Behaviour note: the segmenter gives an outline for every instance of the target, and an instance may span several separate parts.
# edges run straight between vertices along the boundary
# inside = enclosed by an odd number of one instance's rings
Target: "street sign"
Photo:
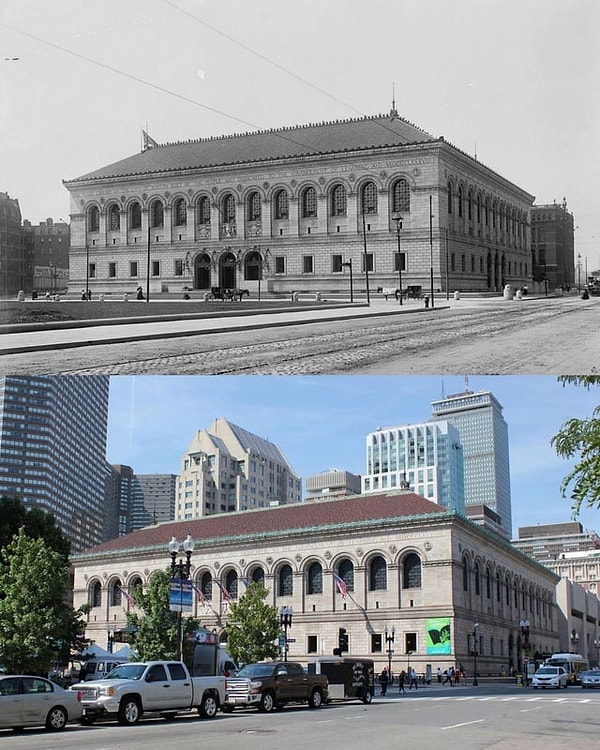
[[[288,638],[287,641],[287,643],[295,643],[296,641],[296,639],[294,638]]]
[[[189,579],[171,578],[169,586],[169,606],[170,610],[182,613],[193,613],[193,596],[192,583]]]

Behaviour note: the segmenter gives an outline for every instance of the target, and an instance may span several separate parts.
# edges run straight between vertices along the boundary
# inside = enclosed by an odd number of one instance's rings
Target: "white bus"
[[[579,654],[569,653],[557,653],[546,659],[545,664],[552,666],[562,666],[568,674],[568,684],[571,685],[579,684],[579,676],[580,672],[585,671],[589,669],[589,661]]]

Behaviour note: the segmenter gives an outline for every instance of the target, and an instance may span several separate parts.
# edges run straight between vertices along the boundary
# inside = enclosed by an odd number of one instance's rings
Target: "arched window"
[[[202,593],[206,599],[211,600],[212,598],[212,576],[210,572],[206,572],[201,576],[200,583],[200,589]]]
[[[471,221],[472,219],[472,205],[473,203],[472,194],[470,190],[468,193],[467,203],[468,213],[468,220]]]
[[[491,571],[488,567],[486,570],[486,599],[490,599],[492,595],[492,578]]]
[[[132,593],[137,589],[143,589],[143,583],[142,579],[138,576],[137,576],[130,581],[129,588],[129,592]]]
[[[288,564],[283,564],[279,570],[278,575],[278,583],[277,596],[291,596],[293,593],[293,572],[291,566]]]
[[[211,222],[210,205],[210,201],[208,197],[204,196],[199,199],[197,204],[198,210],[197,216],[198,224],[205,225],[209,225]]]
[[[92,206],[88,212],[88,232],[99,232],[99,210],[97,206]]]
[[[137,202],[135,202],[130,205],[129,211],[130,221],[130,229],[141,229],[141,205]]]
[[[187,206],[186,202],[184,198],[180,198],[176,200],[174,208],[175,208],[175,226],[185,226],[187,223]]]
[[[477,223],[481,223],[481,196],[482,195],[478,194],[477,199]]]
[[[510,599],[511,585],[510,578],[507,576],[505,580],[505,601],[506,605],[510,605]]]
[[[408,182],[406,179],[400,179],[394,184],[393,193],[392,208],[393,212],[405,212],[410,211],[410,190]]]
[[[448,214],[452,214],[452,204],[453,198],[452,187],[451,183],[448,183],[447,209]]]
[[[114,231],[119,230],[120,226],[120,210],[118,205],[112,204],[109,210],[109,227],[110,231]]]
[[[237,572],[232,569],[227,572],[225,579],[225,588],[229,593],[231,597],[235,599],[238,595],[238,579]]]
[[[377,200],[377,189],[375,183],[371,181],[366,183],[363,187],[361,192],[362,202],[362,211],[366,214],[376,214],[378,209]]]
[[[115,580],[111,585],[109,599],[109,603],[111,607],[120,606],[122,599],[121,581]]]
[[[463,194],[462,189],[460,186],[458,189],[457,199],[458,201],[458,216],[461,217],[463,216]]]
[[[468,592],[469,590],[469,565],[467,557],[463,557],[462,566],[463,591]]]
[[[276,193],[275,198],[275,219],[289,219],[289,204],[287,190],[281,189]]]
[[[421,588],[421,561],[419,556],[415,553],[410,553],[405,558],[403,564],[403,588],[408,589],[417,588]]]
[[[264,587],[265,575],[264,571],[259,565],[253,569],[251,577],[252,582],[257,583]]]
[[[323,594],[323,573],[321,564],[317,562],[313,562],[309,567],[307,573],[307,594]]]
[[[315,189],[312,187],[307,187],[302,194],[302,218],[317,217],[317,198]]]
[[[259,253],[253,251],[246,256],[244,267],[244,280],[251,280],[255,281],[261,279],[261,257]]]
[[[501,601],[501,579],[499,571],[496,576],[496,599],[499,604]]]
[[[95,581],[91,586],[89,590],[88,598],[88,602],[91,607],[100,607],[102,602],[102,589],[100,581]]]
[[[249,194],[247,205],[248,205],[248,221],[259,221],[261,218],[261,199],[259,194],[256,190]]]
[[[331,192],[331,216],[345,216],[347,212],[347,201],[346,190],[343,185],[335,185]]]
[[[345,559],[340,562],[338,569],[338,573],[339,577],[343,580],[346,585],[348,591],[354,591],[354,566],[351,560]]]
[[[387,589],[387,565],[385,559],[381,556],[376,556],[371,561],[369,568],[369,590],[374,591],[382,591]]]
[[[481,586],[480,584],[481,580],[481,575],[480,570],[479,563],[476,562],[474,566],[474,575],[475,593],[478,597],[481,593]]]
[[[223,197],[222,204],[222,216],[224,223],[234,223],[236,220],[235,199],[232,194],[227,194]]]
[[[152,202],[151,209],[151,228],[159,228],[164,226],[164,211],[162,201],[158,199]]]

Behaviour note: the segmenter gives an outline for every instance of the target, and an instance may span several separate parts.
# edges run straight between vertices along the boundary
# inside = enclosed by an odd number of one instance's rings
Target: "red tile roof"
[[[414,493],[400,491],[395,493],[358,495],[341,499],[303,503],[232,513],[223,513],[192,520],[167,523],[142,529],[99,545],[80,554],[98,554],[166,546],[173,535],[182,542],[188,534],[199,544],[208,540],[214,541],[223,538],[258,536],[328,527],[342,526],[385,520],[400,522],[413,518],[448,513],[446,509]]]
[[[377,116],[230,135],[161,145],[149,149],[74,179],[65,181],[66,185],[85,180],[98,180],[124,176],[175,171],[247,163],[284,158],[353,151],[433,141],[435,137],[400,117]]]

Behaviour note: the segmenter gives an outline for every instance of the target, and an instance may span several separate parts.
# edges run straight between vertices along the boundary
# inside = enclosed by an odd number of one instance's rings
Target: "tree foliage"
[[[66,595],[69,585],[69,567],[60,553],[50,548],[42,538],[31,539],[23,528],[2,551],[4,569],[0,578],[0,660],[10,672],[20,673],[46,674],[54,661],[66,661],[71,648],[78,646],[78,634],[85,628],[79,612],[75,612],[66,602]]]
[[[594,409],[590,417],[583,419],[573,418],[564,423],[558,433],[552,438],[551,443],[559,456],[569,459],[576,458],[576,464],[563,480],[560,488],[564,498],[569,494],[572,502],[572,516],[577,519],[582,507],[600,507],[600,405]],[[600,376],[565,376],[558,379],[565,385],[570,384],[589,388],[600,385]]]
[[[150,660],[179,659],[179,613],[169,610],[169,574],[166,570],[156,572],[151,576],[146,592],[140,587],[135,588],[132,595],[139,612],[127,612],[127,624],[132,633],[129,642],[142,661]],[[195,631],[199,624],[194,618],[182,618],[182,628],[184,638]]]
[[[234,603],[230,607],[227,619],[227,647],[228,651],[235,661],[242,664],[257,662],[269,658],[277,658],[279,651],[277,642],[281,631],[277,609],[265,602],[268,592],[261,584],[253,582],[248,585],[244,594]]]
[[[0,549],[7,547],[22,528],[27,536],[33,539],[43,539],[49,548],[59,553],[66,564],[70,553],[70,542],[65,536],[56,522],[54,515],[39,508],[28,508],[20,498],[2,496],[0,500]]]

